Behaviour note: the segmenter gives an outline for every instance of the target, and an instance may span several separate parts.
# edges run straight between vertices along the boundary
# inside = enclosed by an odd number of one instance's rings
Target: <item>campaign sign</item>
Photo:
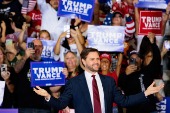
[[[137,0],[140,2],[137,4],[135,4],[135,7],[150,8],[162,9],[166,9],[167,5],[170,0]]]
[[[138,35],[148,35],[148,32],[151,32],[158,36],[161,36],[162,34],[162,11],[147,11],[141,10],[140,13],[139,28]]]
[[[95,5],[95,0],[60,0],[59,3],[58,11],[57,15],[60,16],[67,17],[65,18],[70,18],[74,19],[77,15],[78,18],[80,14],[81,17],[81,20],[87,22],[89,22],[90,24],[92,17]]]
[[[0,113],[18,113],[18,109],[0,109]]]
[[[124,50],[124,43],[123,45],[125,34],[125,27],[123,26],[100,26],[88,25],[88,37],[87,37],[89,45],[88,46],[88,47],[92,47],[98,49],[100,51],[117,52],[123,52]]]
[[[45,61],[54,61],[54,56],[55,52],[54,54],[54,48],[57,42],[56,41],[48,40],[41,40],[43,44],[43,50],[41,55],[41,59]],[[37,38],[27,38],[27,46],[29,42],[31,42]]]
[[[52,86],[65,85],[65,76],[62,72],[64,67],[65,67],[64,62],[48,61],[44,62],[32,62],[30,63],[31,75],[31,87],[40,86]]]
[[[163,97],[163,101],[158,101],[156,98],[156,108],[158,112],[159,113],[170,113],[170,97]]]

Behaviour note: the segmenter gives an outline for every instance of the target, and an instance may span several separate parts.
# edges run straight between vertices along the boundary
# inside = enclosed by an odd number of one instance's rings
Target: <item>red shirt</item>
[[[31,17],[32,21],[32,25],[35,29],[35,26],[40,25],[41,26],[42,15],[40,11],[40,10],[33,9],[32,11],[27,14]]]

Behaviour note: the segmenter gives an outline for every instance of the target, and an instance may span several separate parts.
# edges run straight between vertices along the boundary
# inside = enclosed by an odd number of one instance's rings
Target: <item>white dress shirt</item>
[[[98,87],[100,100],[101,108],[102,113],[105,113],[105,107],[104,94],[103,87],[98,73],[97,72],[93,75],[97,75],[95,77],[97,84]],[[87,83],[90,94],[92,106],[93,106],[93,112],[94,110],[93,94],[92,83],[93,78],[92,76],[91,78],[92,74],[86,71],[85,72],[85,76]]]

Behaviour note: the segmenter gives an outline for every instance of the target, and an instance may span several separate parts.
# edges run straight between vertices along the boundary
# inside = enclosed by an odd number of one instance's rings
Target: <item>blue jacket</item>
[[[90,97],[90,95],[86,80],[84,73],[81,74],[71,79],[67,82],[66,87],[64,93],[59,97],[61,98],[57,99],[51,96],[50,101],[46,104],[58,110],[63,109],[68,105],[70,101],[73,101],[73,104],[75,109],[75,113],[93,113],[93,109]],[[123,107],[131,106],[145,102],[149,101],[148,100],[145,96],[144,93],[140,93],[135,95],[125,97],[118,89],[115,82],[114,78],[109,77],[104,75],[99,74],[103,87],[104,92],[105,106],[105,113],[112,113],[113,102]]]

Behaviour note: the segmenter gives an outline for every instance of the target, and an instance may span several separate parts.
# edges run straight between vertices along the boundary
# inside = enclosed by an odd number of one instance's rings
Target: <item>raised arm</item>
[[[99,25],[100,24],[99,15],[99,4],[98,0],[95,1],[94,14],[93,12],[94,18],[94,25]]]
[[[2,29],[1,33],[2,31],[2,37],[0,39],[1,43],[5,43],[6,35],[5,37],[6,31],[6,26],[4,21],[2,21],[1,25]]]
[[[46,0],[37,0],[37,3],[42,14],[46,11],[45,10],[49,9],[48,8],[48,3],[47,5]]]
[[[82,34],[78,28],[76,28],[76,31],[78,35],[78,38],[81,44],[84,45],[85,41],[84,42],[84,38]],[[81,21],[81,16],[78,17],[80,18],[76,17],[75,16],[75,21],[74,26],[78,26]]]
[[[66,37],[67,33],[67,31],[65,32],[63,32],[59,37],[54,49],[54,53],[57,55],[61,54],[60,53],[61,40],[62,38]]]
[[[23,50],[26,50],[26,43],[22,40],[24,40],[24,33],[26,32],[27,28],[26,22],[25,21],[22,27],[22,32],[20,34],[18,39],[19,45]]]
[[[169,15],[170,11],[170,2],[169,2],[166,9],[166,13],[164,15],[162,23],[162,36],[164,36],[166,25]]]
[[[136,31],[135,34],[137,37],[138,33],[139,21],[139,14],[138,7],[135,7],[135,27]],[[138,0],[134,0],[133,3],[134,5],[139,3]]]
[[[35,49],[34,51],[32,48],[27,48],[25,51],[25,55],[18,61],[17,62],[14,67],[14,71],[17,73],[19,73],[22,69],[24,66],[27,59],[34,53],[35,53]]]

